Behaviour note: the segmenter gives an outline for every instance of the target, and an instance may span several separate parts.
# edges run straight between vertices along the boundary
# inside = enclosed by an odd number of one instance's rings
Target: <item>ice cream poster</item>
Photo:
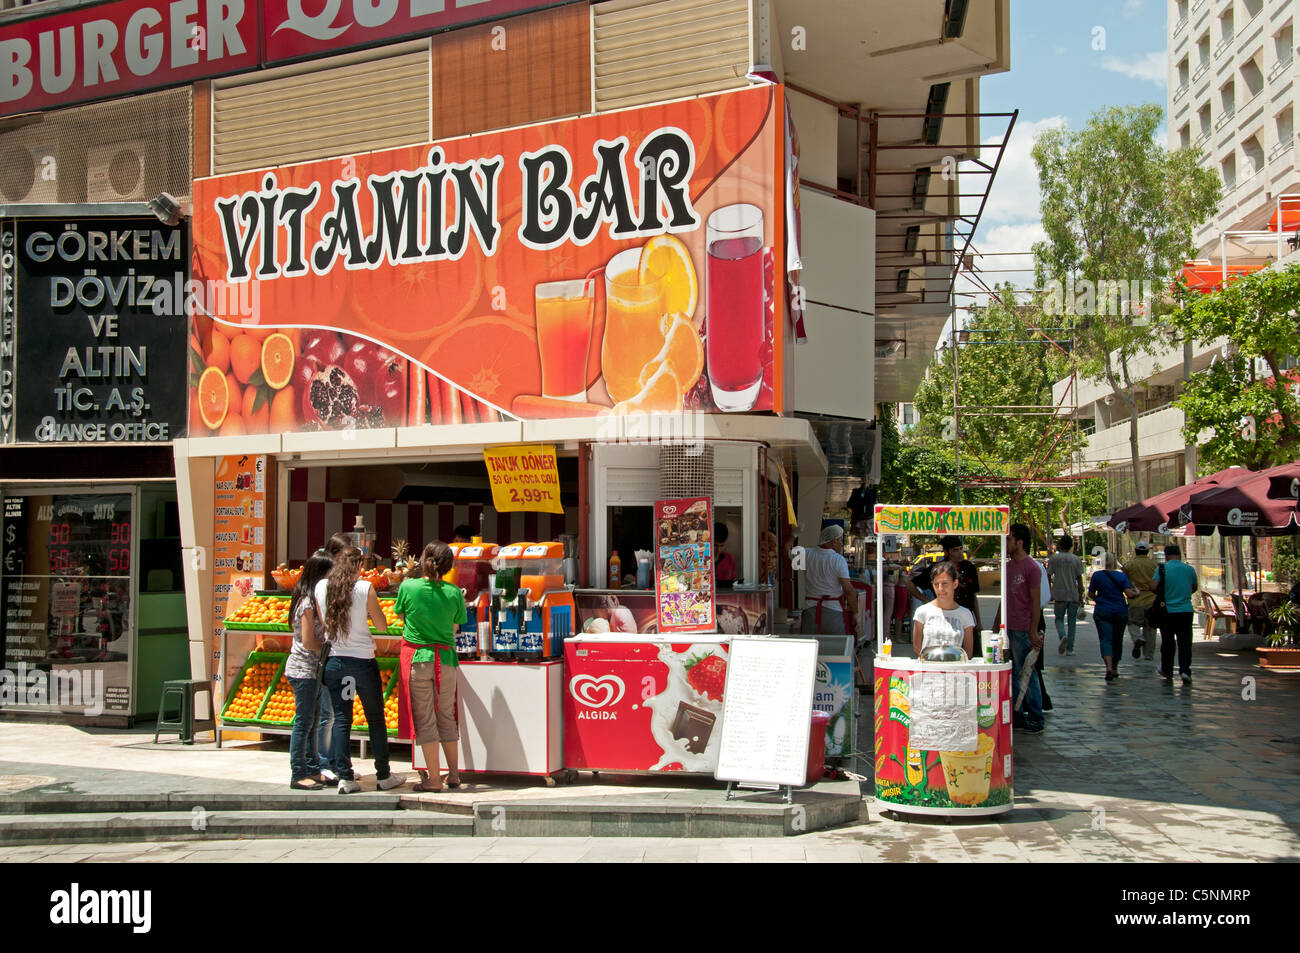
[[[708,497],[657,501],[655,505],[656,561],[656,600],[659,632],[708,632],[716,629],[711,503]]]

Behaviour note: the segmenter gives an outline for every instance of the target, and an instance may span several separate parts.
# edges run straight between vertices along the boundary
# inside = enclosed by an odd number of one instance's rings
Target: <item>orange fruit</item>
[[[213,334],[209,351],[205,355],[206,365],[220,369],[224,373],[229,370],[229,340],[222,334]]]
[[[247,335],[260,344],[271,335],[277,332],[278,329],[271,327],[266,327],[255,325],[240,325],[237,330]]]
[[[692,323],[684,314],[677,313],[667,330],[663,348],[644,366],[638,382],[643,386],[660,367],[666,365],[673,373],[684,393],[690,390],[698,380],[704,368],[704,349],[699,334]]]
[[[230,397],[227,385],[226,376],[219,367],[206,367],[200,377],[197,387],[197,402],[200,416],[205,426],[214,429],[221,427],[227,415],[230,404]]]
[[[612,412],[615,416],[637,413],[680,413],[683,408],[683,392],[670,368],[665,363],[647,379],[639,393],[632,397],[615,405]]]
[[[232,339],[230,343],[230,364],[232,372],[241,384],[247,384],[260,367],[261,361],[261,349],[260,342],[250,334],[241,334]]]
[[[260,407],[254,412],[253,407],[257,402],[258,394],[263,389],[251,386],[245,389],[241,404],[241,412],[250,433],[266,433],[268,429],[270,410],[270,399],[262,400]]]
[[[229,394],[231,409],[237,411],[242,407],[243,392],[243,388],[233,373],[227,372],[225,376]]]
[[[239,413],[231,412],[226,415],[225,420],[219,431],[219,436],[240,435],[244,435],[248,433],[243,419]]]
[[[688,319],[693,316],[698,300],[698,282],[695,269],[686,246],[673,235],[660,235],[652,238],[643,246],[639,264],[639,280],[643,285],[650,284],[657,280],[663,283],[664,291],[664,301],[667,312],[682,312]]]
[[[260,365],[266,382],[273,390],[280,390],[290,382],[294,365],[294,345],[289,337],[281,333],[273,333],[262,343]]]

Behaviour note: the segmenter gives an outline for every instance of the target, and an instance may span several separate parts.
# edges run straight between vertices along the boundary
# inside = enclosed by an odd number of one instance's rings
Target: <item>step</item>
[[[18,844],[132,842],[259,838],[321,838],[366,836],[389,837],[436,836],[473,836],[474,819],[425,811],[371,810],[341,810],[281,811],[221,811],[188,813],[177,811],[151,811],[108,813],[20,814],[0,816],[0,845],[10,846]]]
[[[396,811],[402,807],[400,795],[377,792],[360,792],[341,797],[335,789],[314,792],[250,793],[179,792],[140,794],[28,793],[0,796],[0,815],[90,813],[189,812],[200,806],[206,811]]]

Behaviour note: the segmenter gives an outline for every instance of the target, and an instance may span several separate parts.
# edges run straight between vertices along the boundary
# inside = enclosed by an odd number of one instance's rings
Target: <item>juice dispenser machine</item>
[[[562,657],[564,640],[572,632],[572,621],[576,614],[571,585],[566,585],[564,571],[565,547],[559,542],[513,544],[502,549],[497,563],[499,585],[504,576],[512,586],[517,578],[518,594],[502,612],[517,634],[517,644],[513,648],[513,659],[520,661],[538,661]]]
[[[467,611],[467,620],[455,637],[456,655],[463,660],[473,660],[486,656],[491,651],[490,634],[498,623],[494,613],[494,594],[491,586],[494,560],[498,557],[499,547],[493,544],[486,544],[477,538],[469,544],[460,544],[454,547],[455,557],[452,582],[464,592]],[[486,623],[489,644],[481,644],[480,632]]]

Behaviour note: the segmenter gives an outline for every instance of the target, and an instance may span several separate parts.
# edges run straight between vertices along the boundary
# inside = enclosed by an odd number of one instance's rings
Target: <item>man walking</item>
[[[1166,610],[1161,628],[1161,648],[1160,675],[1166,679],[1172,679],[1175,646],[1182,683],[1192,685],[1191,670],[1193,609],[1190,596],[1198,590],[1198,579],[1195,569],[1181,560],[1181,550],[1175,543],[1165,546],[1165,564],[1158,568],[1150,588],[1153,593],[1163,577]]]
[[[1158,566],[1156,562],[1149,554],[1149,544],[1143,540],[1136,544],[1136,555],[1123,564],[1123,571],[1139,594],[1129,599],[1128,608],[1128,626],[1133,640],[1132,657],[1136,659],[1143,657],[1147,660],[1153,659],[1156,648],[1156,629],[1147,618],[1156,598],[1153,582]]]
[[[1082,602],[1084,565],[1081,559],[1073,553],[1073,539],[1063,535],[1058,541],[1056,553],[1048,560],[1047,571],[1051,586],[1051,596],[1054,606],[1055,623],[1059,639],[1058,654],[1073,655],[1078,614]]]
[[[821,531],[818,548],[805,548],[803,552],[805,563],[805,607],[802,614],[801,634],[846,634],[845,611],[851,619],[857,616],[857,593],[851,582],[847,563],[842,554],[844,529],[833,523]]]
[[[1042,650],[1044,638],[1037,628],[1041,614],[1040,601],[1042,570],[1030,554],[1031,534],[1027,525],[1016,523],[1011,526],[1008,542],[1010,558],[1007,564],[1007,602],[1006,621],[1012,660],[1012,703],[1019,694],[1023,667],[1031,648]],[[1040,685],[1037,678],[1030,677],[1021,709],[1014,714],[1013,726],[1030,734],[1043,731],[1043,715]]]

